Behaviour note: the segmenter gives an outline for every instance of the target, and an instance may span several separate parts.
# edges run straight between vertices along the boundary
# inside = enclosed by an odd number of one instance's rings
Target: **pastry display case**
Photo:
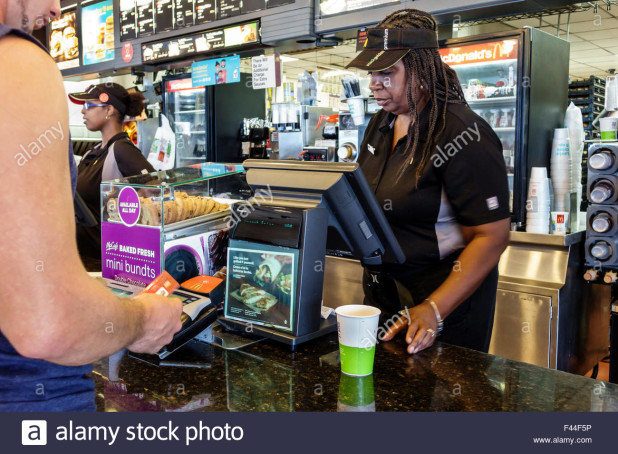
[[[128,284],[145,286],[163,270],[170,272],[175,279],[182,282],[199,275],[217,275],[225,277],[227,254],[228,231],[233,222],[230,208],[232,204],[249,199],[252,195],[251,190],[246,183],[242,166],[235,164],[206,164],[156,172],[101,183],[102,271],[104,278]]]

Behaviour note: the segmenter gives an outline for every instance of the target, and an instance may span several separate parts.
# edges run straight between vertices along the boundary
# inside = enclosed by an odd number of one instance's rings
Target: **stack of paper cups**
[[[549,233],[550,221],[550,186],[546,168],[542,167],[536,167],[532,169],[529,187],[527,203],[527,210],[526,231],[532,233],[540,233],[545,234]]]
[[[570,147],[569,142],[569,133],[567,128],[556,128],[552,145],[551,162],[551,176],[554,194],[555,211],[566,211],[567,201],[571,192],[572,188],[571,182],[572,180]]]

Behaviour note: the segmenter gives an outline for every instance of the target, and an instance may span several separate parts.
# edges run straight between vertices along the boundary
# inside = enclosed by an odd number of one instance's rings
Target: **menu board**
[[[241,0],[218,0],[219,8],[218,6],[219,15],[219,19],[222,19],[239,15],[241,14]]]
[[[137,33],[138,37],[142,37],[152,35],[154,32],[154,13],[153,0],[136,0],[137,6]]]
[[[217,49],[225,47],[224,30],[214,30],[216,31],[206,32],[203,36],[196,38],[196,52],[203,52]]]
[[[284,5],[291,4],[295,2],[295,0],[269,0],[268,4],[268,8],[270,8]],[[337,0],[335,1],[339,1],[343,3],[346,1],[344,0]]]
[[[120,0],[120,40],[123,41],[132,40],[137,38],[136,19],[136,4],[135,0]]]
[[[183,38],[179,38],[156,43],[148,43],[142,45],[142,56],[143,62],[148,62],[191,55],[197,53],[207,52],[213,50],[231,47],[259,42],[257,22],[251,23],[213,30]]]
[[[160,33],[172,30],[174,23],[173,0],[155,0],[155,32]]]
[[[64,12],[59,18],[50,22],[50,34],[48,38],[50,54],[60,69],[73,68],[79,66],[79,41],[76,34],[76,11]]]
[[[81,26],[83,42],[84,57],[83,65],[89,65],[109,61],[115,59],[114,38],[113,0],[106,0],[82,7],[81,18]]]
[[[194,25],[194,14],[193,12],[194,4],[193,0],[175,0],[175,13],[174,28],[177,29],[185,27]]]
[[[257,36],[257,23],[251,23],[225,29],[225,47],[230,47],[237,46],[258,41]]]
[[[400,0],[320,0],[320,14],[325,16],[343,13],[352,11],[362,9],[386,5],[384,4],[400,3]]]
[[[266,9],[266,0],[243,0],[241,10],[242,14],[248,13],[252,12]]]
[[[195,0],[195,25],[207,23],[216,20],[215,9],[215,4],[214,0]]]

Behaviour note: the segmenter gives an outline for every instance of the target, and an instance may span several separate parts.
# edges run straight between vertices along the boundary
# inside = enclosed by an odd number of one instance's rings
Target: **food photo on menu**
[[[84,63],[86,65],[104,62],[114,59],[115,55],[113,0],[108,0],[82,7],[82,17],[83,45],[85,50]]]
[[[298,251],[285,248],[279,250],[263,251],[257,250],[256,245],[238,244],[243,242],[236,242],[230,246],[228,260],[229,267],[227,284],[228,300],[226,307],[226,316],[232,318],[287,330],[292,330],[295,285],[294,278],[298,256]]]
[[[57,19],[50,22],[50,26],[49,44],[50,54],[54,60],[58,65],[60,69],[65,69],[79,66],[79,44],[76,32],[76,12],[72,11],[63,14]]]

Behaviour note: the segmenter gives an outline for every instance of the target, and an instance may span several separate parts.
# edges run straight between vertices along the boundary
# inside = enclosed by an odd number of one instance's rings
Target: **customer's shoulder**
[[[0,70],[8,70],[11,66],[20,62],[37,61],[35,62],[53,64],[53,61],[45,51],[34,43],[23,38],[13,35],[6,35],[0,39],[0,62],[5,63],[0,65]]]

